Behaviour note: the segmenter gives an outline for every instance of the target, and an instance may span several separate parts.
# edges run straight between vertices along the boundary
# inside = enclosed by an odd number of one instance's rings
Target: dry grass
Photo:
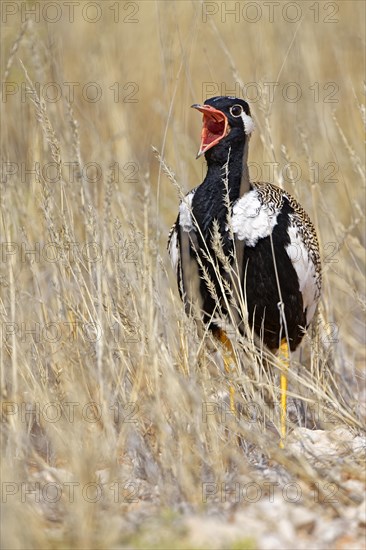
[[[365,420],[364,179],[362,68],[364,6],[362,2],[330,3],[340,9],[333,24],[323,22],[330,10],[320,1],[318,24],[308,3],[301,3],[303,15],[301,23],[287,23],[279,10],[272,24],[264,7],[258,23],[220,21],[220,13],[203,22],[200,2],[99,2],[103,17],[95,25],[84,20],[78,7],[72,24],[64,5],[58,23],[21,23],[20,11],[3,24],[2,73],[7,85],[1,106],[2,206],[1,310],[3,331],[1,380],[3,408],[2,438],[3,548],[119,548],[206,547],[231,548],[317,547],[360,548],[363,518],[357,516],[364,486],[364,461],[359,448]],[[247,340],[235,346],[242,370],[233,374],[240,419],[228,415],[226,391],[229,383],[219,354],[197,337],[194,323],[185,317],[165,248],[167,233],[176,216],[178,197],[170,178],[185,192],[202,180],[203,164],[193,159],[199,142],[200,120],[188,105],[206,98],[202,93],[211,86],[212,96],[236,90],[242,83],[257,83],[261,98],[251,103],[257,127],[250,151],[252,176],[269,179],[270,174],[300,200],[316,224],[323,254],[324,285],[319,317],[292,366],[290,381],[293,428],[286,451],[278,449],[278,364]],[[96,81],[103,92],[99,101],[91,102],[81,93],[84,85]],[[282,93],[289,82],[296,82],[303,95],[297,102],[286,101]],[[250,483],[262,492],[259,500],[234,493]],[[282,495],[289,482],[302,494],[296,502]],[[175,173],[169,177],[153,151],[152,144]],[[301,447],[312,434],[318,438],[306,453]],[[120,23],[114,23],[111,4],[120,6]],[[267,83],[279,82],[272,102]],[[76,82],[73,101],[64,82]],[[59,101],[48,101],[59,88],[63,93]],[[233,492],[225,498],[221,491],[224,482]],[[96,88],[83,89],[91,98]],[[300,423],[319,432],[296,427]]]

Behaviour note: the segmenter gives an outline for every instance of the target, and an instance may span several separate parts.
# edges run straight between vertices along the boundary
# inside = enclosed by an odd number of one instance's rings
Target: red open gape
[[[201,135],[201,142],[200,149],[197,155],[199,157],[216,144],[229,133],[227,116],[225,114],[209,105],[195,105],[197,104],[191,106],[203,113],[203,125]]]

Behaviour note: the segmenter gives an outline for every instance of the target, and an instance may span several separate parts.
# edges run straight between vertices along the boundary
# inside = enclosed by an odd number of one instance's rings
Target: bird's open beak
[[[191,107],[196,109],[203,113],[203,125],[201,135],[201,144],[196,158],[198,158],[208,150],[220,142],[220,140],[227,136],[230,130],[227,117],[224,113],[208,105],[193,104]]]

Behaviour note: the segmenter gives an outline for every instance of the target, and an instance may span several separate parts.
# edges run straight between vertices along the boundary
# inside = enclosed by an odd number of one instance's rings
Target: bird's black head
[[[222,145],[225,149],[234,144],[239,145],[244,145],[246,138],[250,135],[254,128],[254,123],[250,111],[248,103],[242,99],[229,96],[218,96],[206,100],[203,105],[195,104],[191,106],[203,113],[203,124],[201,136],[201,143],[197,158],[212,148],[218,145]]]

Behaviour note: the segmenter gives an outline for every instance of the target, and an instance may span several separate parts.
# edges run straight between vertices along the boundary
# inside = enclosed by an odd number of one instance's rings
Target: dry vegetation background
[[[364,2],[298,2],[302,19],[291,24],[295,11],[283,12],[286,2],[275,8],[273,21],[269,21],[269,8],[257,2],[259,21],[253,22],[255,11],[240,12],[237,20],[222,11],[235,3],[208,3],[217,13],[204,20],[201,2],[79,2],[71,22],[69,8],[60,0],[61,19],[51,24],[56,12],[44,2],[26,4],[40,10],[39,22],[21,20],[25,2],[2,2],[1,204],[2,442],[2,548],[361,548],[364,544],[365,327],[364,320],[364,160],[363,135]],[[188,106],[205,100],[208,88],[216,95],[242,92],[246,83],[257,83],[247,88],[257,128],[251,142],[250,161],[262,167],[262,179],[270,179],[269,163],[274,168],[273,179],[300,199],[317,226],[323,256],[324,287],[319,316],[291,368],[292,421],[287,449],[278,449],[278,366],[273,356],[266,367],[263,355],[246,340],[235,347],[243,370],[235,374],[236,399],[242,414],[236,419],[226,412],[227,379],[219,355],[197,339],[193,323],[185,318],[166,251],[167,233],[176,216],[179,194],[151,148],[156,147],[184,193],[203,180],[204,160],[195,161],[202,120]],[[295,82],[302,95],[297,102],[287,100],[296,90],[289,83]],[[273,99],[267,92],[269,82],[278,82]],[[101,97],[93,103],[95,91],[101,89]]]

